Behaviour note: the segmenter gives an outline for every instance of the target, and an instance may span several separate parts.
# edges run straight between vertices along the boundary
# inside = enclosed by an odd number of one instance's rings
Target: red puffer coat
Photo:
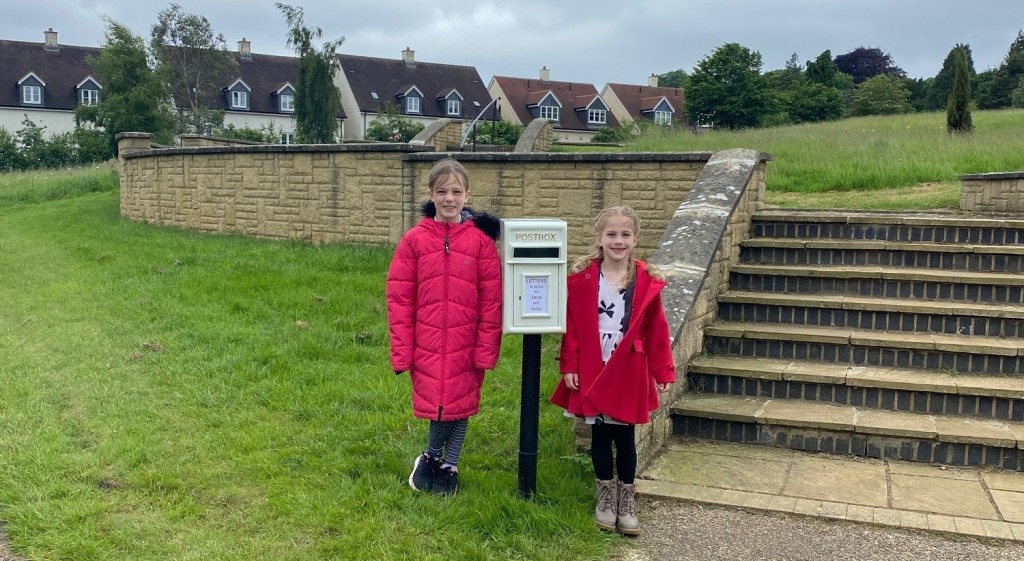
[[[650,275],[644,262],[638,260],[629,327],[607,363],[603,367],[598,318],[599,263],[595,261],[586,269],[568,277],[567,330],[563,336],[559,358],[561,373],[578,373],[580,390],[570,390],[560,379],[550,401],[576,416],[593,416],[604,414],[624,423],[640,424],[649,422],[650,412],[656,410],[659,404],[656,384],[674,382],[676,377],[668,326],[661,299],[661,291],[667,282]]]
[[[444,421],[464,419],[478,413],[484,370],[495,368],[498,359],[502,332],[502,295],[501,266],[495,241],[498,235],[499,223],[494,217],[464,208],[462,222],[455,224],[434,221],[436,209],[431,201],[423,207],[424,218],[402,238],[397,247],[389,269],[386,288],[391,345],[391,361],[394,372],[410,371],[413,408],[415,417]]]

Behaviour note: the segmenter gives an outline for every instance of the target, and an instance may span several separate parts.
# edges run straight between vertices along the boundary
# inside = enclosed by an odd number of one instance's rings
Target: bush
[[[249,127],[242,127],[238,128],[231,124],[223,128],[214,131],[214,135],[221,138],[275,144],[281,143],[281,135],[283,131],[280,128],[275,132],[272,122],[257,129]]]
[[[601,128],[597,131],[592,139],[592,142],[605,143],[623,143],[632,139],[633,135],[629,130],[621,127],[608,127],[606,126]]]
[[[485,121],[481,120],[475,124],[476,129],[474,134],[470,137],[478,144],[505,145],[515,145],[518,141],[525,127],[506,121]]]
[[[366,129],[365,138],[371,140],[389,142],[408,142],[425,128],[423,124],[414,122],[403,115],[397,105],[388,102],[377,117]]]
[[[0,127],[0,172],[60,168],[106,160],[111,157],[113,153],[102,132],[94,129],[86,129],[79,126],[73,131],[47,137],[44,135],[45,127],[41,127],[26,117],[22,122],[23,127],[13,134]]]

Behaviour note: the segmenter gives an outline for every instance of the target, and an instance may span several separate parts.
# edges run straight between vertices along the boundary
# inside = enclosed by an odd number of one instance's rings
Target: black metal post
[[[541,348],[541,334],[524,334],[523,339],[522,383],[521,400],[519,463],[518,479],[520,496],[527,499],[532,498],[536,489],[538,445],[539,407]]]

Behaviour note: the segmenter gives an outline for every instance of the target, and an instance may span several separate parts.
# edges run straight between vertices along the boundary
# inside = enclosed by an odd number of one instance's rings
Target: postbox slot
[[[560,247],[514,247],[512,250],[512,258],[529,258],[533,259],[544,258],[560,258]]]

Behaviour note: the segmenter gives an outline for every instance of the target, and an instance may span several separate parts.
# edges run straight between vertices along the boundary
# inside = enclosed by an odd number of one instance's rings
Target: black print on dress
[[[610,319],[614,315],[613,311],[615,307],[614,303],[610,304],[606,304],[603,300],[600,300],[598,311],[599,315],[603,313],[607,315]]]
[[[630,322],[632,307],[632,302],[635,289],[635,280],[629,283],[620,293],[624,295],[624,308],[620,323],[620,332],[624,334],[627,332]]]

